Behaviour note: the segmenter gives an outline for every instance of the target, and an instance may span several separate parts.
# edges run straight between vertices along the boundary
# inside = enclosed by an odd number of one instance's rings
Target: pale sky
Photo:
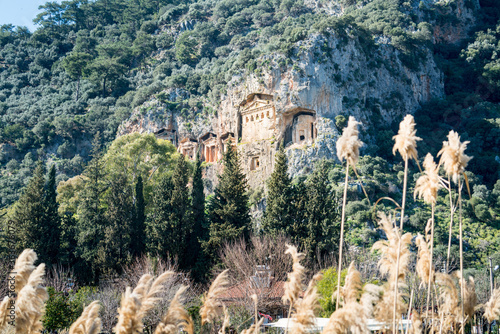
[[[16,26],[25,26],[29,28],[32,33],[36,28],[32,21],[36,16],[39,12],[38,7],[39,6],[46,3],[46,0],[0,0],[0,25],[7,24],[11,23]],[[61,0],[56,1],[61,3]]]

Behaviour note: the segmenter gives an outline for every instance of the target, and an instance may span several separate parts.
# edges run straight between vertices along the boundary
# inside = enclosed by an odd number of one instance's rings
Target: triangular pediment
[[[266,106],[270,106],[272,105],[267,102],[269,101],[258,100],[254,100],[245,106],[244,110],[256,109],[257,108]]]

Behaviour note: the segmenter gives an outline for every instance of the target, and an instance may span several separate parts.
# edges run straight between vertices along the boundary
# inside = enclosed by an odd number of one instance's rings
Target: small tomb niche
[[[260,159],[257,155],[256,157],[252,157],[250,163],[250,170],[252,171],[256,170],[260,168]]]
[[[202,158],[205,162],[216,162],[218,159],[218,153],[216,149],[217,143],[217,138],[215,134],[211,132],[209,132],[199,138],[199,142],[201,146]]]
[[[285,124],[286,124],[284,137],[285,141],[285,145],[292,144],[300,144],[311,143],[315,140],[317,136],[316,121],[316,115],[314,111],[310,110],[303,110],[299,109],[289,113],[285,114]]]
[[[198,147],[198,143],[196,139],[192,138],[185,138],[180,141],[179,146],[179,152],[189,159],[194,160],[196,156],[196,154]]]
[[[163,128],[157,131],[153,133],[157,139],[161,139],[168,140],[175,146],[177,146],[177,133],[175,129],[171,128]]]
[[[230,146],[234,149],[236,147],[236,143],[234,135],[235,134],[231,132],[227,132],[220,136],[221,142],[221,150],[224,154],[226,152],[229,146]]]

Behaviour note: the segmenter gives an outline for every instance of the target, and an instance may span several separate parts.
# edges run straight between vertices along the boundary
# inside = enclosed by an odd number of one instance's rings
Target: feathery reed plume
[[[383,292],[383,287],[372,284],[366,284],[363,288],[363,294],[362,294],[359,302],[363,307],[366,318],[372,318],[374,315],[374,311],[376,304],[380,301],[382,292]]]
[[[374,243],[371,251],[378,250],[382,253],[382,255],[378,263],[380,272],[384,275],[389,273],[389,282],[393,283],[394,282],[404,278],[410,258],[410,253],[408,246],[411,242],[412,236],[409,232],[401,236],[400,235],[399,229],[393,227],[391,222],[392,218],[384,213],[379,212],[379,224],[386,234],[388,240],[380,240]],[[403,247],[398,251],[398,245],[400,241]],[[397,261],[399,255],[399,266],[397,266]]]
[[[15,291],[17,295],[26,284],[31,274],[35,269],[34,263],[37,259],[36,253],[31,249],[25,249],[19,256],[16,261],[14,266],[13,273],[15,273]]]
[[[406,308],[402,299],[398,297],[398,290],[401,285],[400,282],[406,275],[410,254],[408,247],[412,237],[409,232],[401,236],[399,228],[393,228],[392,219],[383,213],[379,213],[379,224],[387,235],[388,240],[379,240],[372,246],[372,250],[379,250],[382,254],[381,258],[378,263],[381,274],[389,274],[388,284],[385,288],[383,296],[381,300],[377,305],[376,310],[377,318],[383,321],[390,320],[386,317],[392,314],[393,333],[396,331],[396,317],[404,312]],[[390,307],[391,301],[387,298],[392,298],[392,313],[390,311]]]
[[[411,325],[407,325],[410,326],[409,334],[421,334],[423,333],[422,326],[422,322],[421,317],[419,313],[415,311],[411,316]]]
[[[438,173],[439,167],[434,161],[432,156],[429,152],[425,158],[423,163],[424,169],[424,174],[417,179],[415,187],[414,196],[415,197],[423,198],[426,203],[433,205],[436,203],[438,190],[442,187]]]
[[[49,298],[46,288],[40,285],[43,284],[45,272],[45,264],[41,264],[32,271],[26,283],[19,292],[16,302],[16,317],[15,321],[16,329],[16,333],[27,333],[25,334],[37,333],[41,331],[43,326],[41,321],[44,311],[44,304]]]
[[[455,272],[459,280],[459,284],[464,284],[464,298],[462,302],[464,306],[464,311],[466,318],[467,316],[467,321],[472,321],[474,315],[476,310],[477,302],[477,297],[475,289],[475,282],[473,277],[469,275],[469,280],[464,279],[460,272]]]
[[[484,306],[484,316],[487,320],[487,321],[491,323],[492,322],[500,317],[500,289],[497,289],[493,290],[492,294],[489,300]]]
[[[223,311],[224,315],[223,324],[221,329],[219,332],[219,334],[224,334],[226,330],[226,329],[230,324],[230,317],[226,306],[224,304],[223,306]],[[191,332],[190,334],[192,334]]]
[[[427,283],[430,278],[432,282],[433,271],[431,267],[430,268],[431,254],[428,245],[424,238],[421,234],[418,234],[415,242],[418,248],[418,258],[416,266],[416,271],[418,276],[422,281]]]
[[[327,324],[324,328],[322,334],[343,334],[348,333],[365,334],[369,334],[370,332],[368,328],[366,318],[365,318],[363,306],[358,303],[349,303],[341,309],[337,309],[331,316]]]
[[[395,141],[395,145],[393,147],[393,154],[395,155],[397,150],[405,161],[411,159],[417,160],[418,156],[416,148],[417,144],[416,142],[422,140],[422,139],[416,136],[415,124],[414,119],[412,115],[406,115],[404,119],[400,123],[398,134],[393,137]]]
[[[120,308],[118,310],[118,322],[114,329],[116,334],[142,333],[144,325],[142,321],[146,313],[157,303],[159,299],[157,296],[163,291],[164,287],[163,285],[168,278],[175,273],[168,271],[159,276],[156,280],[153,281],[153,277],[148,274],[143,275],[139,281],[133,292],[129,286],[122,297]]]
[[[217,318],[218,314],[218,307],[221,305],[218,299],[220,295],[224,293],[229,282],[228,279],[228,269],[220,273],[211,285],[208,292],[204,295],[203,300],[203,305],[200,310],[202,325],[208,322],[213,322]]]
[[[100,308],[99,301],[94,301],[86,307],[79,318],[73,323],[69,330],[69,334],[96,334],[100,333],[101,329],[101,320],[99,316],[99,312]]]
[[[460,137],[457,132],[451,130],[448,135],[448,141],[444,141],[442,149],[438,152],[438,156],[442,156],[440,160],[439,165],[443,165],[446,172],[452,179],[456,184],[460,175],[464,173],[468,163],[472,158],[464,153],[467,147],[470,142],[466,141],[462,143],[460,141]]]
[[[460,262],[460,272],[463,272],[463,233],[462,220],[461,185],[460,175],[464,175],[465,180],[469,194],[470,194],[469,184],[465,173],[465,169],[468,163],[472,158],[464,153],[467,147],[468,141],[461,143],[460,141],[460,137],[457,132],[451,131],[448,135],[448,141],[443,141],[443,148],[438,153],[439,157],[441,154],[440,165],[442,164],[448,176],[451,177],[454,182],[458,184],[459,221]],[[461,293],[462,301],[465,297],[464,284],[461,284]],[[461,312],[462,318],[462,323],[464,323],[464,305],[462,304]],[[449,244],[447,266],[448,267],[451,242]],[[449,185],[450,195],[450,202],[451,200],[451,184]],[[453,208],[450,206],[451,214],[453,216]],[[450,222],[450,241],[451,239],[451,220]],[[464,333],[464,325],[461,329],[462,334]]]
[[[401,232],[403,232],[404,216],[406,201],[407,182],[408,172],[408,163],[410,159],[414,159],[418,163],[417,157],[416,142],[422,139],[416,136],[415,123],[412,115],[406,115],[402,122],[400,124],[398,135],[394,136],[395,144],[393,148],[393,154],[395,155],[398,150],[405,163],[403,186],[403,190],[401,210],[400,226]],[[397,284],[395,284],[393,313],[394,314],[393,323],[393,332],[396,332],[396,320],[397,298],[398,293],[397,288]],[[398,240],[398,247],[396,263],[396,276],[399,276],[398,272],[399,268],[399,259],[401,243]]]
[[[299,295],[302,290],[302,282],[304,275],[305,269],[300,262],[304,257],[304,253],[299,253],[296,247],[291,245],[287,245],[287,249],[284,254],[291,254],[293,262],[292,272],[287,274],[288,278],[284,285],[284,294],[282,298],[283,303],[290,303],[290,309],[292,306],[299,297]]]
[[[343,133],[338,139],[336,144],[337,154],[340,161],[345,159],[351,166],[355,166],[359,158],[359,148],[365,144],[358,138],[359,132],[358,127],[361,123],[357,121],[352,115],[349,118],[347,127],[343,129]]]
[[[345,282],[344,287],[341,288],[340,293],[344,305],[350,302],[356,302],[360,296],[362,287],[361,277],[361,273],[356,269],[354,265],[354,260],[349,266],[347,275],[345,278]]]
[[[460,318],[459,294],[454,280],[451,275],[440,273],[436,273],[435,278],[436,283],[439,288],[439,299],[440,303],[439,308],[439,315],[441,319],[441,328],[450,328],[455,325]]]
[[[180,301],[181,296],[186,290],[188,286],[181,286],[176,293],[170,303],[169,309],[155,330],[155,334],[174,334],[179,333],[180,330],[183,330],[189,334],[193,334],[194,330],[194,325],[189,313],[185,310]]]
[[[11,300],[8,296],[4,297],[4,298],[0,304],[0,330],[2,330],[7,324],[9,320],[9,310],[8,308]]]
[[[356,121],[354,117],[350,116],[347,127],[343,129],[343,134],[337,141],[336,145],[337,151],[337,155],[340,161],[346,159],[346,171],[344,189],[342,209],[339,251],[338,273],[337,291],[340,291],[340,285],[342,265],[343,247],[343,239],[345,219],[345,210],[347,194],[349,167],[350,165],[355,172],[355,165],[359,158],[359,148],[364,144],[358,139],[359,132],[357,127],[360,123]],[[339,308],[339,296],[337,293],[336,308]]]
[[[296,311],[293,318],[293,323],[292,332],[295,334],[304,334],[308,332],[308,328],[315,325],[315,311],[320,307],[318,299],[319,297],[316,285],[318,281],[322,278],[322,274],[316,274],[309,283],[308,287],[305,292],[304,296],[297,301],[296,306]]]

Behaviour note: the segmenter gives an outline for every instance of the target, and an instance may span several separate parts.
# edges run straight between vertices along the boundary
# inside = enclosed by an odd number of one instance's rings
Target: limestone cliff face
[[[456,0],[452,1],[448,0],[440,0],[431,2],[433,10],[437,11],[440,15],[440,17],[446,17],[446,20],[441,20],[438,22],[433,22],[433,43],[456,44],[458,43],[468,36],[469,31],[473,28],[476,23],[477,10],[480,8],[479,0]]]
[[[414,112],[421,103],[443,95],[443,78],[430,54],[426,54],[419,64],[410,69],[402,63],[397,50],[388,45],[379,45],[367,51],[359,43],[357,39],[351,39],[346,43],[338,38],[315,35],[299,44],[300,58],[295,64],[284,68],[279,65],[277,56],[266,56],[262,59],[266,65],[260,75],[235,76],[228,85],[227,94],[222,97],[219,112],[218,126],[221,132],[238,132],[238,120],[239,106],[250,94],[261,93],[270,95],[276,111],[277,119],[276,131],[274,141],[259,141],[239,144],[244,163],[254,156],[261,156],[259,169],[248,173],[251,186],[261,186],[272,170],[275,150],[281,137],[280,125],[287,114],[298,109],[306,109],[315,112],[317,134],[314,140],[300,144],[289,143],[287,149],[291,172],[293,176],[309,171],[315,160],[322,158],[336,158],[335,141],[339,133],[334,120],[337,115],[352,115],[362,122],[366,131],[371,125],[373,117],[380,117],[387,126],[396,121],[399,122],[405,114]]]
[[[372,46],[361,45],[357,38],[338,38],[334,36],[313,35],[297,44],[298,58],[292,64],[284,65],[282,56],[277,54],[265,55],[259,61],[260,65],[254,73],[234,76],[227,85],[227,93],[223,95],[217,108],[217,115],[201,117],[187,127],[181,116],[173,114],[154,99],[137,110],[129,121],[123,124],[120,130],[121,135],[132,131],[155,132],[162,128],[175,128],[179,139],[185,136],[198,138],[209,130],[218,138],[205,145],[200,141],[201,151],[210,153],[212,161],[219,159],[227,144],[224,140],[229,134],[235,138],[238,150],[241,154],[242,166],[253,188],[262,187],[273,169],[275,153],[280,142],[285,142],[292,177],[310,171],[315,161],[322,158],[336,159],[335,143],[339,133],[334,121],[337,115],[352,115],[363,124],[361,131],[369,130],[376,118],[379,124],[389,125],[393,122],[399,122],[405,114],[414,112],[422,102],[444,95],[443,78],[429,52],[423,51],[420,60],[405,65],[397,49],[385,43]],[[218,156],[215,160],[207,145],[216,145]],[[213,175],[209,183],[216,185],[215,173],[208,172],[206,176]],[[182,92],[170,91],[170,95],[183,94]],[[364,139],[370,144],[369,136]]]

